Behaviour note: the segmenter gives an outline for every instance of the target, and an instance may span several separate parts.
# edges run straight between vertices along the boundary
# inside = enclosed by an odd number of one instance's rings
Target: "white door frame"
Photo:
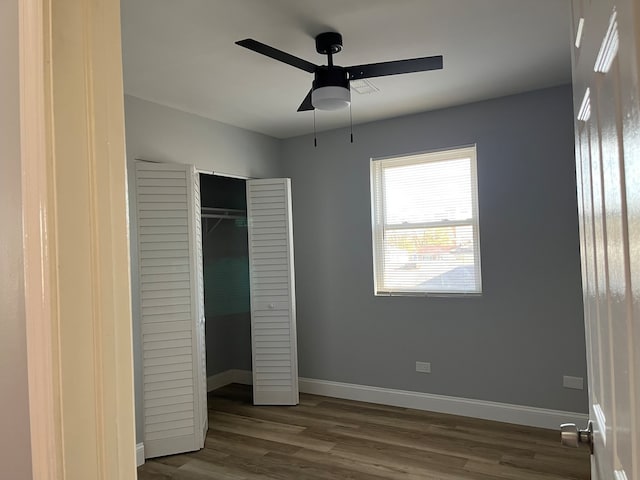
[[[119,2],[91,0],[19,0],[21,146],[25,272],[26,323],[33,479],[135,479],[135,456],[128,235],[126,193],[122,75]]]

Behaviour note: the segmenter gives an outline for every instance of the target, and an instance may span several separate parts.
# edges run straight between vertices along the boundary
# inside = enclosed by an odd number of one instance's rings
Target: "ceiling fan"
[[[299,112],[317,109],[324,110],[335,110],[349,106],[350,102],[350,95],[349,82],[353,80],[392,75],[443,69],[443,59],[442,55],[344,67],[333,65],[333,55],[341,52],[343,43],[341,34],[334,32],[324,32],[315,37],[316,47],[317,52],[328,57],[327,65],[317,65],[252,39],[239,40],[236,44],[266,56],[313,74],[314,78],[311,89],[298,109]]]

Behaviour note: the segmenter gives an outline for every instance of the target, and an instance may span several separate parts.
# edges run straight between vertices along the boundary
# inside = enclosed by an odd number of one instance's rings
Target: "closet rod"
[[[230,218],[237,219],[246,218],[246,210],[238,209],[219,208],[207,207],[201,207],[201,218]]]

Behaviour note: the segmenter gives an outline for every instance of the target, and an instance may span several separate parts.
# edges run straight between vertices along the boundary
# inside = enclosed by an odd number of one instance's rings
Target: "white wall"
[[[134,183],[132,175],[135,159],[139,159],[193,164],[199,169],[251,178],[281,177],[281,142],[276,139],[133,97],[125,95],[125,117],[127,161],[129,173],[129,191],[132,291],[132,302],[137,443],[143,441],[142,416],[142,366],[139,310],[138,275],[138,259],[136,229]]]
[[[31,479],[31,459],[29,430],[28,393],[23,274],[21,204],[21,178],[19,116],[18,28],[18,0],[5,0],[0,3],[0,64],[2,69],[0,87],[0,394],[0,477],[13,480]]]

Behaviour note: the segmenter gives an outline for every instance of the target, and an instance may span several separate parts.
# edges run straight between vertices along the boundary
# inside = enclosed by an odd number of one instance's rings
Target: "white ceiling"
[[[443,54],[444,70],[370,79],[380,91],[369,94],[352,93],[353,120],[356,124],[472,102],[570,82],[569,0],[149,0],[122,0],[122,26],[125,93],[233,125],[280,138],[308,133],[313,130],[313,112],[295,112],[311,87],[312,75],[235,45],[236,40],[252,38],[317,64],[325,63],[326,59],[315,52],[314,36],[325,31],[339,31],[343,36],[344,50],[335,57],[335,63],[344,66]],[[349,111],[316,112],[317,130],[348,126]]]

